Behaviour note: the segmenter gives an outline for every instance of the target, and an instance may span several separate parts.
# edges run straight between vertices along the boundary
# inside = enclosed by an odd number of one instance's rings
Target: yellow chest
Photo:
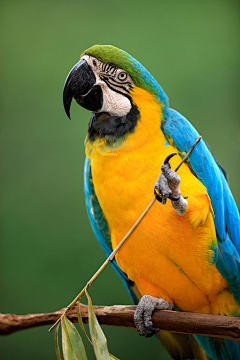
[[[184,304],[188,303],[188,310],[194,311],[202,309],[206,312],[210,301],[220,289],[225,288],[226,284],[216,270],[215,266],[209,265],[214,254],[211,248],[212,244],[216,244],[216,236],[208,198],[205,188],[193,175],[186,164],[183,164],[178,172],[181,178],[180,190],[183,196],[187,195],[189,199],[188,210],[184,217],[178,216],[172,207],[169,200],[165,206],[156,202],[135,231],[127,241],[116,257],[118,264],[131,280],[135,282],[141,294],[148,294],[176,302],[180,308],[184,310]],[[139,109],[141,117],[133,133],[129,135],[120,147],[108,149],[102,141],[96,141],[91,145],[87,143],[87,155],[90,159],[95,191],[104,214],[109,226],[113,249],[119,243],[153,198],[154,185],[159,175],[161,166],[167,155],[177,150],[167,143],[160,129],[161,108],[145,90],[139,89],[131,96]],[[180,156],[175,156],[171,161],[172,169],[176,168],[181,161]],[[187,287],[189,295],[185,292]]]

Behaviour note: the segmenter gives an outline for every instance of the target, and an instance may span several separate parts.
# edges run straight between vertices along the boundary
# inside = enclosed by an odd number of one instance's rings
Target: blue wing
[[[222,171],[203,140],[201,140],[189,156],[189,165],[196,176],[205,186],[210,197],[213,210],[215,215],[214,220],[217,234],[218,244],[218,254],[216,254],[216,265],[219,271],[228,282],[236,301],[240,304],[240,228],[239,215],[237,207],[225,177]],[[194,128],[183,116],[174,110],[170,109],[168,119],[163,125],[162,129],[167,138],[171,138],[175,147],[181,152],[188,152],[199,136],[198,132]]]
[[[215,215],[214,220],[218,242],[218,248],[216,251],[215,261],[217,269],[228,282],[230,290],[238,304],[240,304],[240,230],[239,214],[237,207],[226,180],[223,172],[210,152],[204,141],[202,139],[190,154],[188,163],[196,177],[204,184],[210,197],[213,210]],[[199,136],[198,132],[194,128],[183,116],[170,108],[168,118],[163,124],[162,129],[166,137],[173,140],[173,145],[181,152],[187,153],[194,144]],[[234,359],[240,358],[240,346],[229,340],[219,341],[215,339],[202,336],[196,336],[197,340],[212,359]]]
[[[103,215],[102,210],[98,201],[97,197],[95,193],[94,186],[92,178],[91,168],[89,159],[86,156],[84,171],[84,185],[85,199],[87,210],[88,215],[92,228],[97,239],[105,253],[107,258],[111,253],[113,251],[111,243],[111,239],[107,222]],[[120,268],[116,262],[115,258],[110,262],[114,269],[120,277],[124,284],[133,301],[137,304],[137,300],[131,290],[133,283],[127,276]]]

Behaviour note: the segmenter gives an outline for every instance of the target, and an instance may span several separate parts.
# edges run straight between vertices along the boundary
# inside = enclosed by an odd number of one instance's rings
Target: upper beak
[[[80,60],[71,70],[68,75],[64,85],[63,94],[63,101],[65,112],[70,119],[70,107],[73,96],[76,101],[80,105],[87,109],[95,112],[99,111],[102,107],[103,103],[103,96],[101,87],[99,85],[95,85],[96,81],[96,78],[91,68],[85,60]]]

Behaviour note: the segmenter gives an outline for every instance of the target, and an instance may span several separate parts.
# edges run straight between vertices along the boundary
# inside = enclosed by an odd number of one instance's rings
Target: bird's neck
[[[120,152],[131,151],[141,147],[150,142],[154,141],[158,141],[159,145],[165,145],[166,140],[161,130],[160,130],[162,118],[162,112],[161,105],[154,95],[143,89],[135,86],[131,92],[131,98],[134,106],[136,106],[140,115],[136,125],[133,130],[114,141],[109,141],[105,138],[96,138],[93,142],[87,136],[86,140],[86,154],[90,159],[92,153],[97,152],[102,155],[109,156],[117,156]]]

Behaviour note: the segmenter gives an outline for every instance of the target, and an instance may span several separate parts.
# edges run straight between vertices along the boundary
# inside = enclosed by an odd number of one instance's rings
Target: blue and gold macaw
[[[162,204],[156,201],[138,227],[117,254],[112,264],[124,283],[131,297],[138,305],[135,315],[135,323],[140,335],[148,336],[149,332],[155,333],[151,321],[151,313],[156,308],[235,316],[240,316],[240,232],[239,215],[236,204],[229,188],[224,169],[219,165],[210,152],[208,147],[202,139],[189,156],[189,160],[182,165],[177,174],[171,169],[176,167],[195,142],[199,135],[192,125],[179,113],[169,108],[167,96],[154,78],[140,63],[124,51],[109,45],[96,45],[86,50],[82,55],[80,60],[69,73],[64,86],[63,99],[66,113],[70,118],[70,105],[73,98],[82,106],[92,112],[86,139],[86,158],[84,174],[87,211],[94,232],[107,257],[130,229],[152,199],[154,186],[159,191]],[[232,341],[201,336],[192,336],[176,334],[160,331],[157,336],[174,359],[200,359],[227,360],[240,359],[240,346]],[[171,160],[171,167],[169,161],[171,153],[177,153]],[[162,172],[158,178],[160,167]]]

